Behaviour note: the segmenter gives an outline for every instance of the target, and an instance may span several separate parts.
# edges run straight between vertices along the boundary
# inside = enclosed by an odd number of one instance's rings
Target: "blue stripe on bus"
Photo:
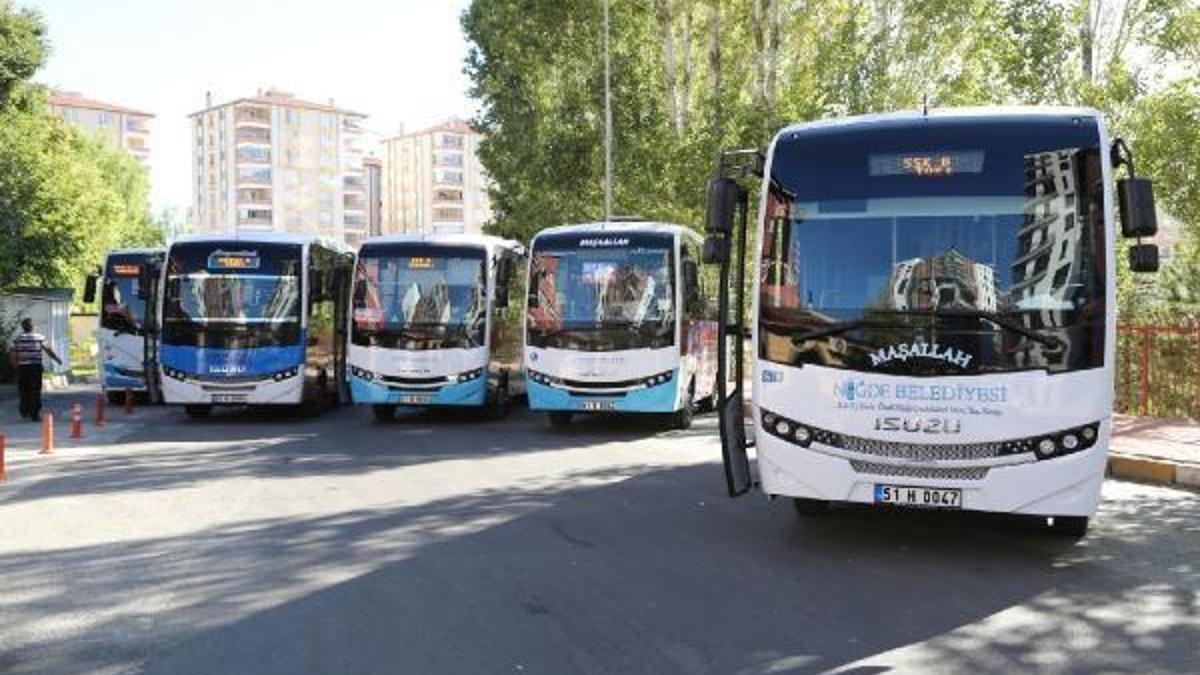
[[[674,371],[673,376],[667,383],[651,387],[634,390],[622,396],[612,396],[596,395],[580,396],[558,388],[537,383],[527,377],[528,400],[530,409],[542,411],[583,411],[585,402],[598,401],[608,401],[614,404],[613,410],[621,412],[654,412],[667,413],[675,411],[678,398],[677,377],[678,371]]]
[[[258,347],[242,349],[224,349],[161,345],[160,356],[162,365],[191,374],[207,377],[218,377],[223,374],[234,376],[267,375],[301,365],[305,362],[306,353],[302,334],[302,344],[285,347]]]

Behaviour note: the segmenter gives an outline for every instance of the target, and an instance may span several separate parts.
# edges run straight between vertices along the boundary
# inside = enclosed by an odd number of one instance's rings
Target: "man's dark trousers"
[[[18,372],[19,406],[22,417],[34,420],[40,418],[43,367],[39,364],[19,365]]]

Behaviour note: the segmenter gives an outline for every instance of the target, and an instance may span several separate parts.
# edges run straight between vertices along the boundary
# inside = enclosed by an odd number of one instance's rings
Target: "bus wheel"
[[[376,404],[372,406],[373,416],[376,422],[386,422],[393,421],[395,417],[396,406],[388,404]]]
[[[185,414],[192,419],[203,419],[207,418],[211,415],[212,409],[212,405],[184,405]]]
[[[569,427],[572,419],[572,413],[565,411],[553,411],[549,413],[549,418],[551,426],[557,429],[565,429]]]
[[[686,430],[690,428],[692,424],[696,408],[696,403],[694,399],[694,383],[689,386],[688,395],[682,407],[672,415],[672,427],[681,430]]]
[[[111,405],[116,406],[124,404],[124,392],[117,390],[111,390],[106,392],[107,402]]]
[[[495,420],[502,419],[507,416],[509,409],[510,397],[506,380],[499,385],[493,397],[488,410],[488,417]]]
[[[1077,539],[1085,536],[1089,527],[1089,517],[1085,516],[1054,516],[1049,530],[1054,534]]]
[[[809,498],[793,498],[793,507],[798,515],[807,517],[827,515],[830,510],[830,502],[826,500],[813,499]]]

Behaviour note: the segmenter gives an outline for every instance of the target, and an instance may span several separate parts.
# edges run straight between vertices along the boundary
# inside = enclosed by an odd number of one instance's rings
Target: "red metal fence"
[[[1200,419],[1200,325],[1188,323],[1177,325],[1122,324],[1118,328],[1115,411],[1123,413],[1164,418],[1187,418]]]

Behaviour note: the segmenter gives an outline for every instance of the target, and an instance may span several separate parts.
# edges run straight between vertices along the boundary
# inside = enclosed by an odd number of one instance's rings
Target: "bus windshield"
[[[121,333],[141,334],[145,311],[145,302],[138,297],[141,273],[145,260],[144,256],[130,255],[111,255],[107,260],[101,297],[101,311],[100,324],[102,328]]]
[[[234,242],[182,243],[173,247],[168,258],[163,306],[163,340],[165,344],[229,349],[259,347],[291,346],[299,344],[301,336],[301,246],[292,245]]]
[[[1099,141],[1095,122],[1067,118],[1002,124],[948,119],[898,135],[886,129],[844,130],[823,135],[784,137],[777,143],[770,174],[759,273],[760,357],[790,365],[813,364],[894,374],[941,375],[1033,369],[1060,371],[1100,367],[1103,363],[1105,311],[1105,231]]]
[[[413,244],[380,244],[367,247],[359,254],[354,293],[352,340],[355,345],[414,350],[479,347],[485,345],[486,300],[485,250],[477,247],[454,247]]]
[[[673,236],[668,234],[593,233],[543,236],[535,244],[531,264],[528,333],[529,345],[595,351],[669,347],[674,344],[675,322]]]

